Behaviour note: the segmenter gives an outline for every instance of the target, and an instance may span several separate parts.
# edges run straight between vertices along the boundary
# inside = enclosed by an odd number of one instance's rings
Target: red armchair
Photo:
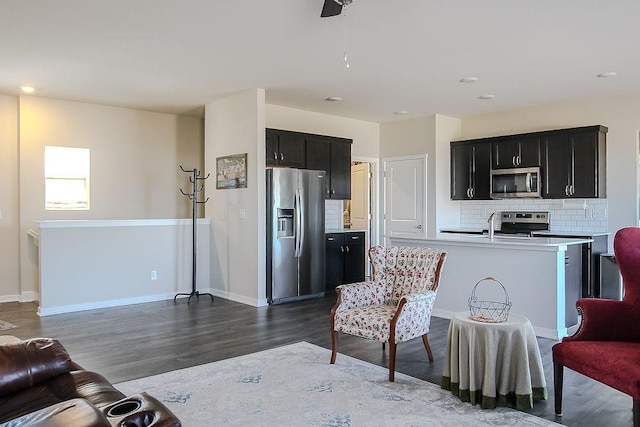
[[[633,426],[640,427],[640,228],[631,228],[620,229],[615,235],[614,244],[615,256],[623,278],[625,293],[622,301],[590,298],[577,300],[576,306],[582,317],[581,325],[575,335],[563,339],[561,343],[555,344],[552,349],[554,368],[555,396],[555,411],[557,415],[562,416],[562,402],[563,368],[566,367],[607,385],[631,396],[633,400]]]

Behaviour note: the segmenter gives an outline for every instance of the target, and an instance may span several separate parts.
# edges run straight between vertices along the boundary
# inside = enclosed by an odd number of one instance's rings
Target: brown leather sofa
[[[0,345],[0,427],[10,426],[71,427],[75,426],[136,427],[165,427],[182,426],[178,418],[156,399],[144,393],[127,397],[115,388],[100,374],[84,370],[72,360],[66,350],[58,341],[47,338],[36,338]]]

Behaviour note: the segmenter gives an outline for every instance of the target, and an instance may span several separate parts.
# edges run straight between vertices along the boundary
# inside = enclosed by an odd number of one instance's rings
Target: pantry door
[[[389,243],[387,239],[394,237],[411,237],[415,238],[426,237],[426,219],[426,155],[418,155],[383,159],[384,177],[384,230],[385,244]]]

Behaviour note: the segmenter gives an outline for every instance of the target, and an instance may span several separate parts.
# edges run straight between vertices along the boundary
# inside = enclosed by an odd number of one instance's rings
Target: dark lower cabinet
[[[326,291],[333,291],[337,285],[348,283],[353,283],[363,281],[365,277],[365,232],[345,232],[343,233],[326,233]]]

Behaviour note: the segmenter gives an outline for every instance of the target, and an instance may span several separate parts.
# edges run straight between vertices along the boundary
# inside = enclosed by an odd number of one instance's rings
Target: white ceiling
[[[640,24],[640,0],[356,0],[347,8],[350,69],[344,68],[345,16],[320,19],[321,0],[0,0],[0,94],[17,95],[19,85],[34,85],[38,96],[181,114],[201,114],[203,104],[232,93],[253,88],[265,88],[268,103],[375,122],[383,122],[438,113],[457,117],[575,98],[640,94]],[[597,73],[617,71],[615,79],[596,78]],[[460,78],[475,76],[480,80],[472,84],[459,83]],[[341,96],[342,102],[325,102],[328,96]],[[494,100],[478,100],[484,94],[496,95]],[[408,110],[406,117],[392,114],[397,110]]]

